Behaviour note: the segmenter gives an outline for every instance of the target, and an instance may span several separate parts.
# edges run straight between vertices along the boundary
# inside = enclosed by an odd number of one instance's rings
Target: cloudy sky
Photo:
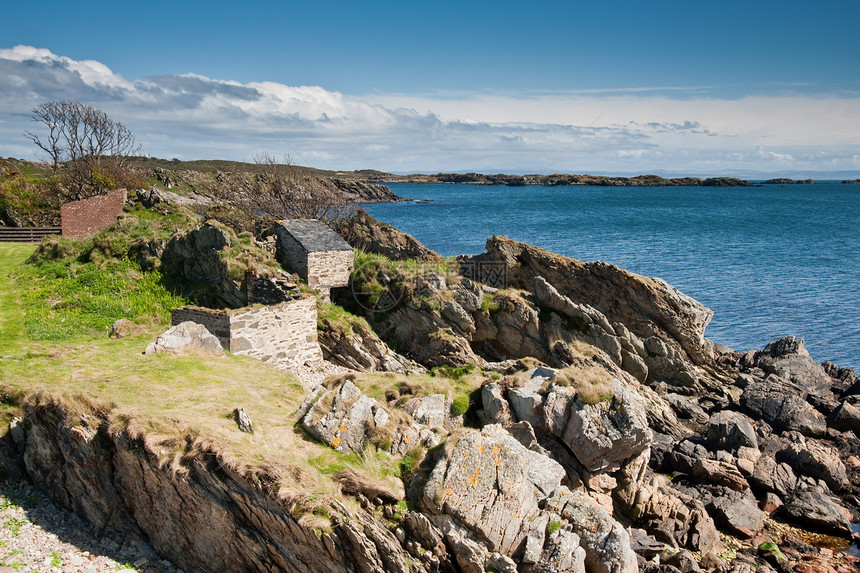
[[[790,0],[747,2],[633,1],[431,2],[208,2],[204,4],[154,1],[121,7],[114,2],[19,2],[4,6],[0,26],[0,156],[39,157],[22,131],[39,127],[28,120],[31,108],[45,101],[74,99],[99,107],[131,128],[148,156],[188,159],[213,158],[248,160],[264,152],[328,170],[371,168],[395,172],[436,171],[717,174],[860,172],[860,1],[830,0],[815,4]]]

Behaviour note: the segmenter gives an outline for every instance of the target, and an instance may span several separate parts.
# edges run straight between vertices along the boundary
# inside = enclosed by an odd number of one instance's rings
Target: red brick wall
[[[122,212],[126,197],[126,188],[110,191],[105,194],[62,205],[61,209],[62,229],[62,235],[71,238],[83,238],[94,234],[116,223],[118,217]]]

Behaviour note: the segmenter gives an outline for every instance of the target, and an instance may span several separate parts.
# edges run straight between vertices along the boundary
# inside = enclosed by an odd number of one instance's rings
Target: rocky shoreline
[[[130,539],[145,538],[158,553],[190,571],[522,572],[629,573],[763,572],[842,573],[857,570],[860,560],[845,551],[855,541],[860,511],[860,379],[854,370],[812,360],[801,339],[784,335],[762,349],[739,352],[713,343],[703,335],[714,312],[659,279],[640,276],[601,262],[585,263],[502,237],[490,237],[484,253],[446,260],[406,235],[361,213],[340,231],[363,251],[348,287],[330,293],[339,310],[318,319],[319,341],[331,375],[307,378],[308,394],[287,420],[318,446],[351,461],[325,474],[339,492],[326,506],[297,516],[294,491],[303,471],[278,468],[255,472],[230,469],[229,454],[201,435],[167,463],[158,441],[122,429],[115,406],[71,406],[47,397],[29,397],[0,447],[0,455],[101,531],[116,526]],[[363,467],[371,454],[398,461],[398,475],[369,478]]]

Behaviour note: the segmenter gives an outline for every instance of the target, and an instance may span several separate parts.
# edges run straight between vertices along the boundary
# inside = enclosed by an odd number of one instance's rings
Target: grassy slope
[[[34,341],[23,328],[23,312],[17,298],[17,289],[28,288],[8,278],[33,251],[31,246],[0,244],[0,396],[8,397],[0,408],[0,433],[5,433],[12,415],[20,415],[20,405],[26,401],[58,399],[72,409],[92,402],[107,405],[109,422],[114,431],[128,429],[132,434],[144,436],[163,456],[176,457],[184,453],[189,441],[198,449],[212,448],[220,453],[224,462],[243,474],[265,475],[275,488],[286,488],[288,501],[304,506],[293,509],[294,513],[312,515],[313,509],[332,497],[339,497],[331,473],[348,465],[373,478],[390,480],[397,463],[383,454],[365,456],[343,455],[310,439],[296,427],[294,413],[304,397],[304,391],[293,376],[246,357],[190,355],[182,356],[143,356],[143,349],[163,328],[147,325],[140,334],[115,341],[105,335],[73,338],[60,342]],[[255,432],[252,436],[239,431],[229,414],[241,405],[254,421]]]

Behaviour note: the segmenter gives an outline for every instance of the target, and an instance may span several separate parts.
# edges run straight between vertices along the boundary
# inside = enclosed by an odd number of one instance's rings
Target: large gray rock
[[[639,571],[636,556],[631,547],[630,538],[625,528],[619,523],[603,508],[587,495],[579,491],[571,491],[564,487],[560,487],[546,501],[546,509],[561,516],[567,523],[571,530],[580,537],[580,542],[585,551],[585,563],[588,571],[594,573],[635,573]]]
[[[749,483],[758,490],[762,490],[768,492],[772,492],[784,497],[792,493],[797,488],[797,477],[789,464],[777,462],[774,457],[767,455],[762,455],[755,464],[752,475],[748,479]]]
[[[755,355],[755,365],[770,374],[774,374],[812,391],[828,390],[832,381],[822,366],[813,360],[804,346],[804,339],[791,336],[786,336],[770,343],[760,352]]]
[[[766,379],[756,381],[745,389],[740,400],[740,404],[751,416],[763,419],[777,431],[796,430],[806,435],[815,437],[824,435],[826,431],[826,423],[824,417],[809,404],[805,401],[806,391],[801,387],[771,374]]]
[[[776,456],[777,461],[788,463],[797,473],[811,477],[816,480],[820,479],[824,481],[832,491],[837,492],[842,489],[847,482],[847,473],[846,468],[841,459],[838,451],[815,440],[799,440],[792,443],[786,448],[778,452]]]
[[[424,488],[423,502],[433,511],[447,514],[459,524],[477,532],[485,539],[490,550],[512,556],[530,536],[538,536],[542,547],[545,527],[538,504],[558,487],[566,473],[561,465],[547,457],[526,448],[499,425],[486,425],[481,431],[470,430],[461,435],[436,464]]]
[[[578,399],[568,400],[566,408],[568,412],[566,424],[558,435],[585,468],[592,472],[611,472],[617,470],[627,461],[649,448],[652,440],[652,433],[649,427],[644,403],[635,390],[627,384],[614,379],[610,383],[613,394],[611,400],[594,404],[584,404]],[[557,416],[561,404],[558,398],[571,396],[571,391],[563,387],[552,387],[550,394],[556,393],[556,397],[547,396],[547,428],[558,427]],[[572,396],[577,396],[574,389]]]
[[[799,491],[787,500],[781,511],[788,518],[802,527],[813,529],[845,537],[851,537],[851,525],[845,511],[829,496],[820,491],[812,490]]]
[[[426,396],[409,399],[404,408],[413,418],[420,425],[429,427],[444,428],[462,425],[455,422],[451,413],[452,400],[441,394],[433,394]]]
[[[743,539],[749,539],[758,534],[764,527],[765,514],[757,505],[755,498],[751,495],[734,494],[717,497],[708,505],[717,524],[733,535]]]
[[[315,437],[341,452],[362,452],[371,431],[376,425],[374,414],[377,408],[376,401],[364,395],[351,381],[347,380],[338,387],[323,392],[308,410],[302,419],[302,425]]]
[[[586,552],[580,545],[580,537],[574,533],[565,529],[561,529],[548,536],[543,552],[530,573],[586,573],[585,564]]]
[[[175,354],[192,351],[210,354],[223,354],[224,351],[218,338],[213,335],[202,325],[190,321],[186,321],[172,327],[157,337],[156,341],[147,345],[144,354],[149,355],[166,353]]]
[[[709,418],[707,428],[707,439],[710,446],[714,449],[721,449],[731,451],[736,451],[742,447],[746,447],[758,449],[758,442],[755,431],[749,418],[741,413],[726,410],[722,410]]]
[[[853,431],[856,436],[860,438],[860,409],[847,402],[842,402],[838,408],[827,418],[828,425],[832,428],[839,431]]]

